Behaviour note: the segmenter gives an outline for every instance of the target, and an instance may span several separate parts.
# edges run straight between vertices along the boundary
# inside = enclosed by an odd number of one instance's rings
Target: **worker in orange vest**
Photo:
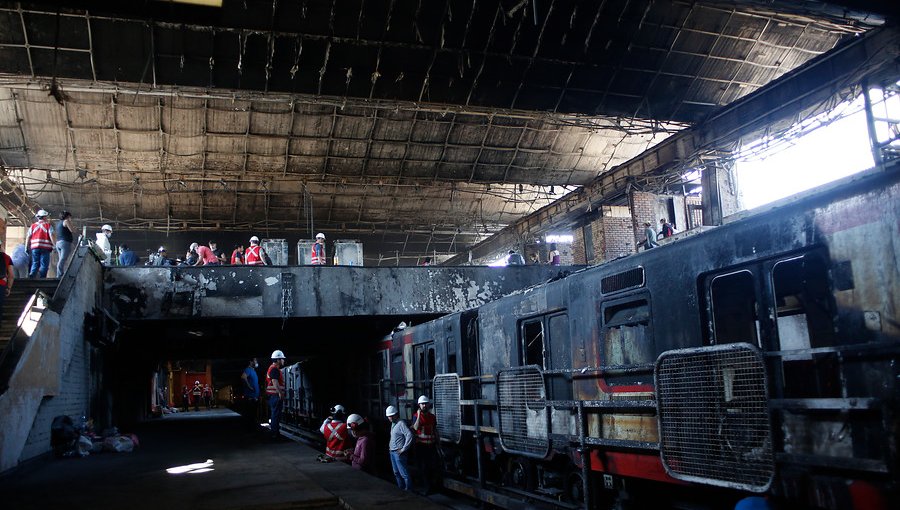
[[[436,416],[430,412],[431,401],[427,396],[423,395],[418,398],[417,403],[419,408],[413,416],[413,424],[411,428],[415,436],[415,454],[419,472],[423,482],[423,489],[426,495],[431,493],[433,483],[439,482],[434,478],[439,473],[438,464],[436,426]]]
[[[46,278],[49,269],[51,252],[53,251],[55,242],[52,226],[47,219],[50,213],[45,210],[41,209],[36,214],[37,221],[30,226],[26,239],[26,245],[30,250],[32,260],[29,274],[29,278],[33,278],[39,274],[40,278]]]
[[[274,350],[271,356],[272,363],[268,369],[266,375],[266,391],[270,412],[270,422],[271,438],[274,440],[280,440],[280,422],[283,404],[283,400],[285,396],[285,386],[281,370],[285,364],[286,360],[284,353],[280,350]]]
[[[319,430],[326,439],[326,446],[325,455],[328,459],[322,459],[327,462],[333,460],[347,461],[350,444],[349,432],[345,421],[346,413],[344,407],[338,404],[332,407],[330,411],[330,416],[324,420]]]

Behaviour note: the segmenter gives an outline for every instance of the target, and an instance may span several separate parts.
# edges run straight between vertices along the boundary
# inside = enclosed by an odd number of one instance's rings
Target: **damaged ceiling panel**
[[[750,93],[850,37],[883,23],[893,8],[881,2],[854,2],[851,9],[818,2],[746,1],[439,0],[225,1],[220,9],[164,2],[0,2],[0,164],[4,173],[36,207],[73,211],[82,221],[140,230],[194,229],[300,231],[324,230],[381,239],[396,253],[456,252],[603,174],[720,107]],[[29,221],[19,212],[10,223]]]

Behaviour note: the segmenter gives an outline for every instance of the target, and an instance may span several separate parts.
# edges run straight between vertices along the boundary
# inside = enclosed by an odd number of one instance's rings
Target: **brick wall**
[[[632,221],[629,216],[619,215],[613,216],[603,216],[591,222],[587,226],[590,230],[593,244],[588,248],[593,254],[593,259],[589,261],[585,249],[585,237],[583,227],[575,230],[575,241],[572,246],[574,264],[598,264],[634,252],[634,247]],[[610,211],[604,211],[607,215]]]
[[[639,242],[645,238],[644,233],[645,228],[644,223],[648,221],[655,231],[658,230],[657,224],[660,217],[658,209],[659,203],[658,196],[650,193],[634,191],[629,195],[629,203],[632,217],[633,235],[633,239],[632,244]]]

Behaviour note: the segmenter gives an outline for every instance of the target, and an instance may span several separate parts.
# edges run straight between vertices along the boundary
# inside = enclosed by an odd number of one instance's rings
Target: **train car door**
[[[431,395],[432,380],[436,372],[436,362],[434,341],[413,345],[413,383],[415,398],[421,395]]]
[[[554,400],[572,400],[573,394],[571,374],[556,371],[564,371],[571,368],[571,345],[569,331],[568,316],[566,312],[558,312],[522,320],[520,327],[520,357],[523,365],[538,365],[542,370],[555,372],[548,374],[546,378],[550,398]]]

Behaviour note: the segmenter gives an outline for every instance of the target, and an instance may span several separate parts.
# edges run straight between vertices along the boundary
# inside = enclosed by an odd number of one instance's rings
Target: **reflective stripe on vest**
[[[245,252],[245,265],[263,265],[264,263],[261,258],[260,251],[261,247],[257,245],[248,248]]]
[[[53,250],[53,245],[51,239],[51,225],[47,222],[37,222],[31,225],[30,232],[31,239],[30,242],[30,249],[40,249]]]
[[[346,458],[345,450],[346,448],[346,438],[347,428],[345,423],[336,421],[332,421],[327,424],[325,428],[325,434],[327,443],[325,453],[330,457],[341,460]]]
[[[266,373],[266,395],[275,395],[279,393],[275,385],[275,380],[270,377],[272,369],[278,370],[280,375],[280,369],[277,364],[278,363],[273,363],[269,368]],[[283,383],[279,379],[280,383],[279,386],[283,390]]]
[[[419,423],[419,428],[415,431],[417,443],[421,444],[430,445],[436,442],[435,430],[436,424],[436,418],[434,415],[427,413],[416,413],[420,414]]]
[[[315,243],[311,249],[311,265],[324,265],[325,261],[324,256],[320,257],[317,254],[317,249],[318,243]]]

